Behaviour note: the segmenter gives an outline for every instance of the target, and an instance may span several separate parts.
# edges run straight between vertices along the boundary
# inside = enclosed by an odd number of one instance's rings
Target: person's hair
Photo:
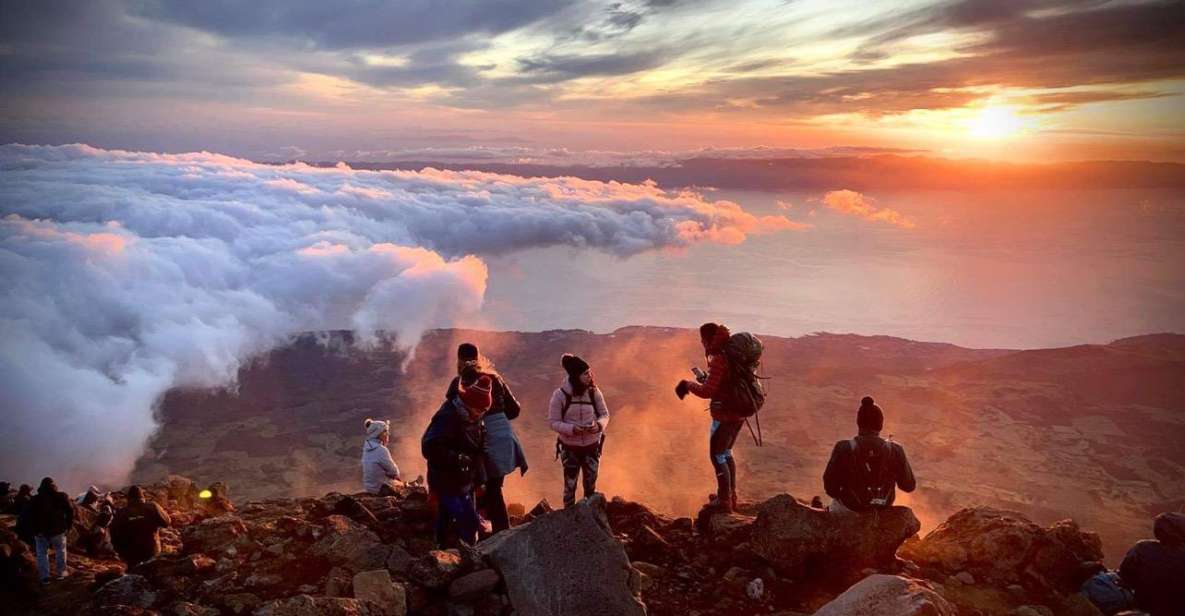
[[[44,492],[57,491],[57,487],[54,481],[51,477],[44,477],[41,481],[38,490],[40,492]]]
[[[20,488],[19,488],[18,492],[21,492],[28,493],[32,491],[32,486],[28,484],[21,484]]]
[[[142,488],[138,485],[132,485],[127,492],[127,500],[130,502],[143,502],[144,498],[144,494]]]
[[[572,390],[573,396],[577,397],[582,395],[587,391],[592,388],[596,383],[587,385],[581,380],[583,373],[580,375],[569,375],[568,379]]]
[[[861,401],[861,405],[858,410],[857,417],[857,422],[858,428],[862,431],[880,432],[883,428],[884,419],[881,407],[877,404],[871,396],[864,396]]]
[[[708,322],[701,325],[699,329],[701,340],[706,341],[710,341],[715,335],[718,329],[719,325],[713,322]]]

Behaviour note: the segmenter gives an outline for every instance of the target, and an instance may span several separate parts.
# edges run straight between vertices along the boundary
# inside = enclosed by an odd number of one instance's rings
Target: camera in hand
[[[692,366],[691,369],[697,381],[702,384],[707,380],[708,375],[702,370],[696,366]]]

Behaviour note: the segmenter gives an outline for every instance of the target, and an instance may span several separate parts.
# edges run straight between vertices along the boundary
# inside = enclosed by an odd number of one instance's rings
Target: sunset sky
[[[933,155],[1025,161],[1104,159],[1185,161],[1185,3],[1178,1],[974,1],[934,2],[671,0],[576,2],[557,0],[447,2],[412,0],[399,2],[299,0],[168,2],[157,0],[97,0],[92,2],[4,1],[0,10],[0,141],[51,144],[82,142],[101,147],[173,152],[203,149],[257,159],[378,160],[403,153],[475,150],[525,159],[550,150],[625,152],[767,147],[809,149],[847,146],[928,151]]]

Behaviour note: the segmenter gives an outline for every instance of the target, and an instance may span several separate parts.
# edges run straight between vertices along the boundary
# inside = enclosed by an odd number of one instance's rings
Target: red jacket
[[[721,405],[719,399],[720,389],[723,384],[728,371],[727,359],[724,353],[724,348],[731,334],[725,326],[719,326],[715,335],[706,347],[708,358],[707,378],[703,384],[696,381],[688,381],[688,392],[698,397],[711,400],[717,403],[712,405],[711,410],[712,418],[719,421],[740,421],[740,418]]]

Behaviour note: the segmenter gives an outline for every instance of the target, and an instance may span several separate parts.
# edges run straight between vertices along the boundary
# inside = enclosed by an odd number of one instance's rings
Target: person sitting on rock
[[[561,358],[561,365],[565,372],[565,376],[559,388],[555,390],[550,401],[548,417],[552,430],[557,433],[557,455],[562,463],[564,480],[563,501],[566,508],[575,505],[577,482],[583,476],[583,494],[585,499],[595,493],[604,439],[604,433],[609,421],[609,412],[602,392],[596,385],[589,364],[575,355],[565,354]]]
[[[436,529],[436,543],[443,549],[449,525],[453,526],[459,539],[470,546],[476,542],[480,524],[474,502],[474,488],[486,480],[485,444],[486,434],[482,418],[492,405],[492,379],[487,375],[482,375],[470,386],[461,385],[456,398],[445,401],[432,418],[421,439],[422,456],[427,460],[427,477],[429,490],[436,498],[438,505],[438,519]]]
[[[1185,614],[1185,513],[1173,512],[1159,514],[1154,521],[1154,535],[1157,539],[1139,541],[1128,552],[1120,565],[1119,574],[1124,584],[1134,592],[1136,601],[1140,609],[1154,616],[1180,616]]]
[[[55,554],[55,562],[58,580],[68,576],[67,563],[67,533],[72,529],[75,514],[74,506],[67,494],[59,490],[52,478],[47,477],[42,480],[37,493],[29,502],[24,513],[26,529],[34,536],[39,579],[43,584],[48,583],[50,576],[50,566],[48,558],[48,552],[51,546]]]
[[[916,488],[916,481],[903,447],[899,444],[879,437],[884,423],[883,411],[869,395],[862,399],[857,415],[858,435],[853,439],[836,442],[823,477],[825,492],[834,499],[829,508],[833,512],[859,512],[892,506],[895,499],[895,487],[910,493]]]
[[[366,438],[363,444],[361,461],[363,489],[368,493],[382,496],[395,495],[395,482],[399,480],[400,472],[391,455],[388,446],[390,439],[390,425],[388,421],[382,421],[367,418],[364,422]]]
[[[110,527],[111,540],[114,548],[121,559],[131,568],[158,555],[161,550],[159,530],[171,526],[172,520],[162,507],[156,503],[146,500],[142,488],[135,485],[127,490],[127,505],[116,512]]]
[[[492,382],[492,405],[482,419],[487,435],[486,445],[487,477],[478,509],[483,509],[490,520],[492,531],[496,533],[509,528],[509,518],[503,493],[505,477],[518,469],[524,475],[528,468],[525,452],[510,422],[518,417],[522,408],[505,381],[495,370],[491,362],[479,352],[478,347],[471,343],[462,343],[457,350],[457,364],[458,376],[453,379],[446,393],[446,399],[455,399],[463,382],[468,387],[482,375],[488,375]]]
[[[733,457],[732,449],[744,425],[744,418],[739,416],[725,404],[722,396],[729,369],[725,348],[729,341],[731,332],[725,325],[714,323],[705,323],[700,328],[700,338],[705,352],[708,369],[697,381],[680,380],[674,392],[681,401],[688,393],[711,401],[709,409],[711,417],[709,444],[709,454],[717,482],[717,491],[715,505],[720,511],[731,512],[737,507],[737,484],[736,463]]]

